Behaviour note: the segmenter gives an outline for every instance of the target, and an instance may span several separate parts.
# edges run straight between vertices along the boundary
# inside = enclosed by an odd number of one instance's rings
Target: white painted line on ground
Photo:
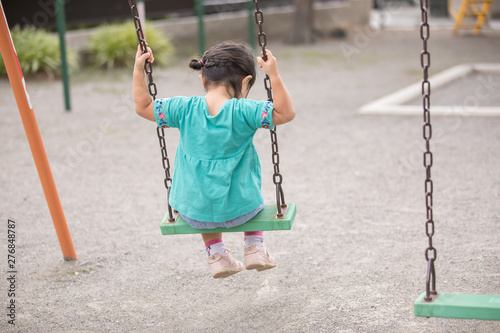
[[[363,106],[358,110],[362,114],[408,115],[419,115],[423,113],[423,109],[422,105],[402,105],[405,103],[421,95],[422,83],[418,82],[374,101]],[[494,72],[500,73],[500,64],[487,63],[481,64],[466,64],[455,66],[442,72],[430,77],[429,79],[432,89],[437,88],[473,72],[489,73]],[[467,112],[460,106],[453,106],[433,105],[431,100],[431,114],[455,116],[500,116],[500,107],[475,107],[473,112]]]

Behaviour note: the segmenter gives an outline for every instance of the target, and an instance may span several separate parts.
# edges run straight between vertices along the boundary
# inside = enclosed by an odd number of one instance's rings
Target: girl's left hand
[[[144,68],[144,65],[146,61],[150,62],[151,64],[154,62],[154,58],[153,53],[150,47],[147,47],[147,52],[143,54],[142,51],[141,45],[139,43],[138,48],[136,53],[135,64],[135,69],[141,70],[141,72]]]
[[[273,76],[278,74],[277,61],[276,59],[270,50],[266,49],[266,53],[267,59],[265,62],[262,57],[257,57],[257,60],[260,66],[269,77]],[[262,51],[261,54],[262,56]]]

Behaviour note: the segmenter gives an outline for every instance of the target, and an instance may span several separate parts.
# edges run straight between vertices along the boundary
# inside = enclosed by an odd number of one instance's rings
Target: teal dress
[[[180,138],[175,158],[173,178],[169,202],[174,209],[190,219],[208,224],[231,221],[249,213],[263,205],[263,198],[261,192],[261,172],[260,161],[253,142],[254,135],[259,128],[273,128],[272,113],[274,108],[272,102],[243,99],[231,99],[222,106],[216,116],[211,116],[204,97],[178,97],[154,100],[154,111],[157,125],[162,127],[179,128]]]

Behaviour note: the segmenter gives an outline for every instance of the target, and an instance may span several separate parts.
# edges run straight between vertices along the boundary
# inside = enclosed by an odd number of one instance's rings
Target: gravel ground
[[[384,31],[371,35],[361,45],[358,32],[350,32],[346,40],[322,40],[311,46],[292,47],[272,42],[282,73],[296,104],[297,116],[293,122],[278,128],[286,199],[297,204],[298,212],[292,231],[265,233],[266,244],[278,261],[278,268],[260,273],[245,271],[227,279],[215,280],[210,277],[204,247],[199,235],[161,237],[158,225],[165,212],[160,155],[153,123],[138,118],[133,111],[130,71],[82,73],[72,78],[72,112],[64,113],[61,84],[57,81],[28,80],[28,87],[79,260],[64,262],[8,80],[0,80],[1,151],[0,198],[2,251],[0,304],[2,309],[0,332],[311,332],[500,332],[500,322],[414,317],[412,304],[425,287],[425,225],[422,116],[364,116],[357,113],[358,107],[421,79],[419,34],[415,31]],[[466,117],[433,117],[433,143],[434,214],[436,219],[437,285],[440,292],[500,294],[500,117]],[[432,57],[431,74],[467,62],[497,62],[500,51],[500,35],[491,32],[477,38],[465,33],[453,38],[449,30],[432,31],[429,47]],[[154,72],[160,96],[203,94],[197,75],[187,68],[184,63]],[[16,221],[16,326],[7,324],[7,219]],[[268,134],[261,130],[255,139],[263,165],[263,191],[267,202],[273,202],[272,170]],[[242,234],[227,234],[224,241],[241,259],[243,248]],[[173,158],[178,135],[175,130],[166,131],[170,154]],[[260,79],[249,97],[266,98]],[[492,96],[498,96],[498,85],[493,87]],[[356,52],[346,55],[346,45]]]

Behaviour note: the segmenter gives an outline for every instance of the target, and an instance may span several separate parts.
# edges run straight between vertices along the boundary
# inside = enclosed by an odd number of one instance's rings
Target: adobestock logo
[[[353,28],[354,36],[351,43],[347,42],[342,42],[339,46],[345,59],[350,63],[353,57],[358,55],[371,44],[372,40],[380,34],[381,29],[385,24],[386,22],[391,20],[392,16],[400,11],[401,6],[401,2],[390,2],[385,5],[385,9],[381,13],[381,15],[372,18],[369,23],[361,28],[357,27]]]
[[[452,107],[448,113],[444,113],[438,118],[440,122],[435,122],[432,128],[431,150],[441,147],[450,140],[455,140],[456,133],[460,130],[465,119],[479,113],[480,104],[494,96],[498,96],[500,92],[500,82],[491,73],[488,75],[481,75],[477,77],[473,92],[465,96],[459,105]],[[421,139],[415,139],[409,146],[408,152],[398,159],[397,173],[388,176],[386,180],[388,185],[393,189],[399,188],[399,181],[403,179],[411,176],[423,168],[423,161],[425,150],[425,142],[423,138]],[[490,140],[500,142],[500,129],[493,134],[489,135]],[[432,116],[432,105],[430,109],[431,114],[431,118],[436,118]]]
[[[28,17],[24,16],[21,20],[24,24],[29,26],[34,25],[39,28],[47,26],[50,20],[56,16],[56,3],[60,3],[67,4],[72,0],[40,0],[36,3],[40,8],[40,10],[36,12],[30,20]]]

